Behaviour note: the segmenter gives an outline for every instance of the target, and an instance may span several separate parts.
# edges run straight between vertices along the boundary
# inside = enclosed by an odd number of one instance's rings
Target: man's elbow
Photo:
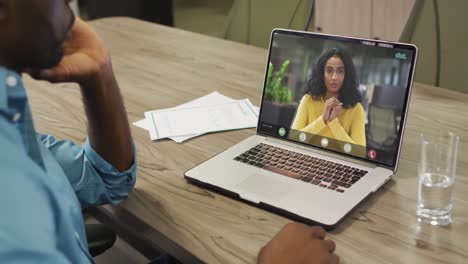
[[[133,172],[127,179],[118,186],[114,186],[107,188],[107,190],[109,194],[109,199],[111,204],[116,205],[118,204],[127,198],[132,190],[134,189],[136,182],[136,172]]]

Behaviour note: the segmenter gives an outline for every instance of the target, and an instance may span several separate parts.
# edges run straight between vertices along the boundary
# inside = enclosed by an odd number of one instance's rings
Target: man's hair
[[[318,100],[326,96],[327,88],[324,80],[325,66],[329,59],[335,56],[339,57],[343,61],[345,69],[345,76],[343,84],[339,92],[339,99],[343,104],[344,108],[354,107],[357,103],[361,102],[361,95],[358,89],[359,87],[359,82],[354,64],[350,55],[344,50],[340,48],[332,48],[332,49],[325,51],[318,59],[314,66],[312,74],[312,78],[307,81],[307,85],[306,94],[311,95],[313,99]]]

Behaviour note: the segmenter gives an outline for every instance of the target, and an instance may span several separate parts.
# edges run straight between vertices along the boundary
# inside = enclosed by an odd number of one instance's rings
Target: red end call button
[[[370,149],[368,152],[368,157],[373,160],[376,158],[377,154],[375,150],[374,149]]]

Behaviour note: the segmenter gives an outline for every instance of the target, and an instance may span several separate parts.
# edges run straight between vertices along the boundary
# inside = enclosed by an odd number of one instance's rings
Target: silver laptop
[[[417,56],[417,49],[414,45],[366,39],[276,29],[272,32],[267,63],[261,107],[256,134],[192,169],[185,173],[185,177],[188,181],[214,190],[232,197],[303,222],[321,225],[328,229],[332,229],[363,200],[390,180],[397,170]]]

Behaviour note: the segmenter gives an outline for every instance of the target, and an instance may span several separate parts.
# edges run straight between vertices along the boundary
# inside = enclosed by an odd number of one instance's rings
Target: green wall
[[[298,29],[303,30],[310,6],[310,1],[302,0],[235,0],[233,6],[226,23],[224,37],[236,41],[267,48],[271,31],[275,27]],[[468,55],[468,0],[438,0],[440,18],[441,40],[441,70],[440,87],[468,93]],[[421,13],[414,22],[414,33],[408,41],[416,44],[419,48],[419,59],[415,79],[418,82],[435,85],[436,75],[436,47],[434,9],[432,0],[422,0]]]
[[[286,28],[303,30],[305,25],[310,7],[310,1],[306,0],[235,0],[231,11],[227,19],[224,38],[261,47],[268,48],[271,31],[275,28]]]
[[[441,67],[440,87],[458,91],[468,93],[468,0],[438,0],[441,38]],[[423,0],[420,16],[416,19],[413,37],[409,40],[419,46],[419,59],[415,79],[418,82],[434,85],[436,84],[436,45],[435,22],[433,0]]]

